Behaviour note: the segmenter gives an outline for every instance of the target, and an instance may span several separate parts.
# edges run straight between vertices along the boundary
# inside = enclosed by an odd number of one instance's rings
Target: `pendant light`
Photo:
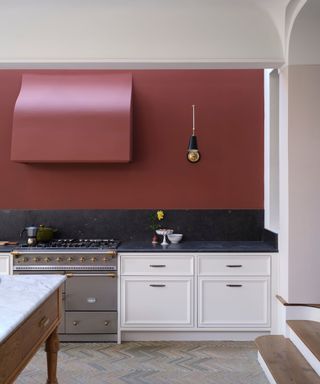
[[[197,142],[197,138],[195,134],[195,105],[192,105],[193,113],[193,119],[192,136],[190,137],[188,149],[187,154],[187,158],[189,162],[194,163],[198,162],[199,161],[201,156],[199,151],[198,148]]]

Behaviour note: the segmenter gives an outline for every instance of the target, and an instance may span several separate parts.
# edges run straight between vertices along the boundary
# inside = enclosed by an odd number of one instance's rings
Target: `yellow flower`
[[[163,220],[164,216],[164,212],[162,210],[158,210],[160,211],[157,211],[157,217],[159,221]]]

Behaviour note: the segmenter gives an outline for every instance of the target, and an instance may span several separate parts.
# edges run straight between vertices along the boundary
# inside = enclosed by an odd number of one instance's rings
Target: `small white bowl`
[[[168,238],[172,244],[177,244],[182,240],[183,236],[183,234],[168,234]]]

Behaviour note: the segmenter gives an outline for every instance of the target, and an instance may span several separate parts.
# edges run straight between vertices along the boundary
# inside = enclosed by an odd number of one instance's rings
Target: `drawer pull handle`
[[[73,326],[77,326],[79,323],[79,321],[73,321]]]
[[[149,265],[150,267],[155,268],[162,268],[166,267],[166,265],[162,265],[158,264],[160,265]]]
[[[39,326],[40,328],[44,328],[50,323],[50,319],[48,317],[44,316],[39,322]]]
[[[115,273],[108,273],[104,276],[108,277],[115,278],[117,277],[117,274]]]
[[[166,287],[166,285],[164,284],[151,284],[148,286],[153,287]]]
[[[93,304],[96,303],[97,299],[94,297],[89,297],[88,296],[87,301],[89,304]]]
[[[108,326],[110,323],[110,321],[105,321],[104,324],[106,326]]]
[[[233,268],[240,268],[243,266],[241,265],[226,265],[226,267]]]
[[[230,287],[242,287],[242,284],[228,284],[225,286]]]
[[[75,277],[109,277],[113,278],[117,277],[117,273],[105,273],[107,274],[101,273],[89,273],[91,274],[85,273],[66,273],[66,275],[64,275],[68,278]]]

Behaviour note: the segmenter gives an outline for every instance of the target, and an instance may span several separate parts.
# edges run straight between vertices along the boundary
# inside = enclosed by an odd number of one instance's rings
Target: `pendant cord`
[[[193,113],[193,123],[192,132],[193,130],[192,136],[195,136],[195,105],[192,105]]]

